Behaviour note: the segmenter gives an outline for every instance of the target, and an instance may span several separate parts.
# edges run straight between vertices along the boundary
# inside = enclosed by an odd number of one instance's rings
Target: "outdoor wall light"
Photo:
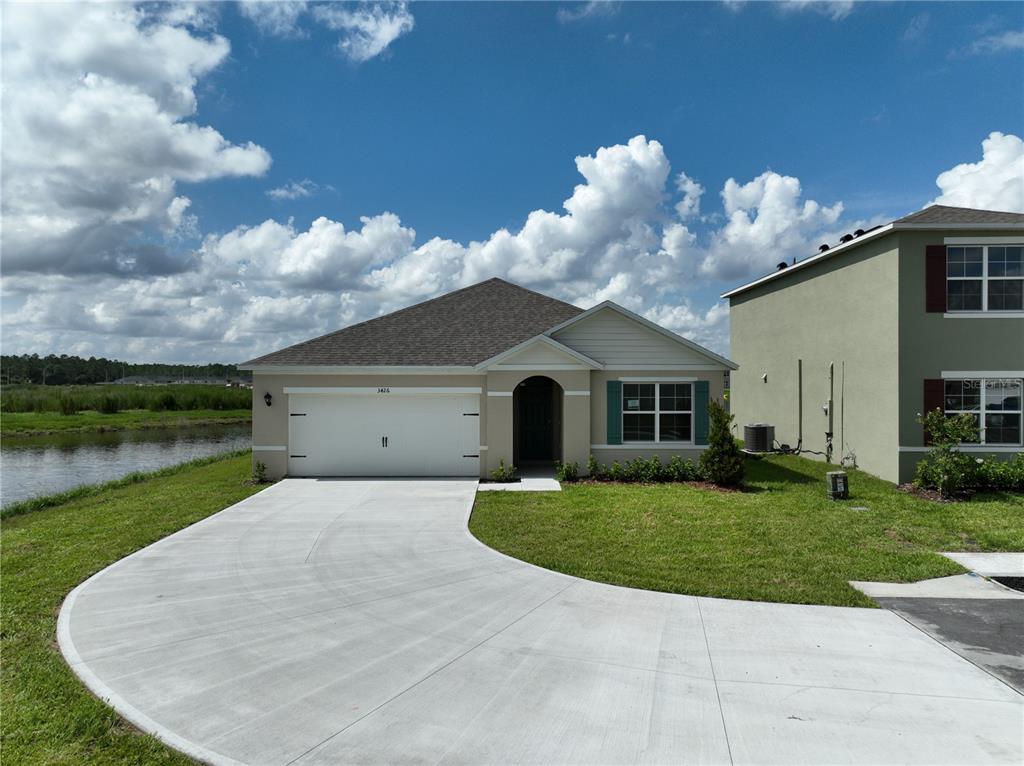
[[[266,392],[263,398],[267,406],[270,407],[272,403],[272,395],[268,392]]]

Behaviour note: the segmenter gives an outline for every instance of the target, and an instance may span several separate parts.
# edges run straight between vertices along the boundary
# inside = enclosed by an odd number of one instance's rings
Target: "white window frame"
[[[631,379],[627,382],[623,382],[620,403],[620,429],[622,444],[642,444],[693,445],[695,425],[694,421],[693,404],[695,392],[693,381],[655,380],[637,380]],[[690,439],[685,441],[681,440],[670,440],[662,441],[660,431],[660,418],[661,414],[689,414],[691,419]],[[660,410],[660,388],[661,384],[672,385],[687,385],[690,389],[690,410]],[[625,415],[653,415],[655,437],[653,442],[634,440],[627,440],[625,436]],[[626,389],[627,385],[654,385],[654,410],[627,410],[625,405],[626,399]]]
[[[989,257],[989,247],[1021,247],[1021,243],[1003,244],[952,244],[946,243],[946,267],[945,284],[947,308],[946,313],[958,315],[983,312],[995,315],[1011,315],[1020,314],[1024,307],[1017,309],[988,309],[988,285],[990,281],[1020,281],[1024,284],[1024,276],[1006,276],[996,277],[988,275]],[[981,276],[963,277],[948,277],[949,248],[982,248],[982,261]],[[981,309],[949,309],[948,304],[949,298],[948,285],[952,281],[981,281]]]
[[[987,377],[952,376],[943,378],[943,415],[969,414],[979,416],[979,442],[962,443],[962,446],[980,446],[1007,447],[1022,446],[1024,442],[1024,411],[1020,408],[1024,406],[1024,402],[1019,403],[1017,410],[993,410],[991,413],[987,412],[987,395],[988,381],[1017,381],[1021,386],[1022,394],[1024,394],[1024,379],[1013,377]],[[948,410],[945,406],[945,384],[947,382],[961,382],[976,381],[980,384],[979,403],[979,410]],[[986,440],[986,414],[997,414],[1018,415],[1021,421],[1018,429],[1020,436],[1016,444],[1001,442],[989,445]]]

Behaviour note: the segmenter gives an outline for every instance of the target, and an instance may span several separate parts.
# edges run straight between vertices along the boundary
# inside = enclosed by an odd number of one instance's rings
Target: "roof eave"
[[[339,374],[462,374],[471,375],[478,374],[478,370],[472,365],[361,365],[276,364],[257,364],[245,363],[236,366],[240,370],[248,370],[255,373],[270,374],[307,374],[311,375],[324,374],[334,375]]]
[[[822,253],[817,254],[786,268],[769,274],[721,294],[720,298],[729,298],[822,261],[836,254],[851,250],[867,241],[875,239],[895,231],[906,230],[934,230],[938,231],[957,230],[983,230],[987,231],[1002,230],[1024,231],[1024,223],[962,223],[950,224],[928,223],[898,223],[894,222],[881,227],[849,242],[840,244]]]

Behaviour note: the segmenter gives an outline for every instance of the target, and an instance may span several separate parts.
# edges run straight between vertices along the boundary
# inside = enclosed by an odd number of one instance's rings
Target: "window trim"
[[[695,442],[695,428],[693,404],[695,392],[694,387],[695,379],[684,380],[664,379],[646,379],[632,378],[627,382],[623,379],[620,406],[620,429],[622,445],[672,445],[693,446]],[[685,414],[690,415],[690,440],[661,440],[660,419],[661,414]],[[672,385],[684,385],[690,388],[690,410],[660,410],[660,404],[661,400],[660,389],[661,384]],[[654,416],[654,441],[626,440],[625,415],[644,415],[649,414]],[[625,405],[626,397],[626,389],[627,385],[654,385],[654,410],[627,410]]]
[[[1024,446],[1024,378],[1015,376],[974,376],[964,375],[944,377],[942,378],[944,386],[943,414],[947,416],[953,414],[966,414],[977,415],[979,420],[979,442],[961,442],[960,447],[1019,447]],[[1022,395],[1017,410],[994,410],[990,412],[986,408],[988,381],[1016,381],[1020,384]],[[951,410],[946,408],[945,397],[945,385],[946,381],[953,382],[979,381],[979,407],[978,411],[970,410]],[[991,443],[986,442],[986,427],[985,423],[987,414],[1018,414],[1019,422],[1018,430],[1019,436],[1017,444],[1003,442]]]
[[[966,315],[975,314],[990,315],[994,316],[1019,315],[1024,310],[1024,306],[1019,309],[989,309],[988,304],[988,286],[990,281],[1020,281],[1024,286],[1024,275],[1018,276],[989,276],[989,248],[1022,247],[1021,243],[977,243],[973,244],[961,243],[953,244],[946,242],[946,267],[945,284],[947,308],[945,314],[957,316],[962,314]],[[982,251],[981,276],[950,277],[948,272],[949,266],[949,248],[960,248],[965,249],[979,247]],[[949,294],[949,284],[952,281],[966,282],[971,281],[981,281],[981,309],[952,309],[948,308]]]

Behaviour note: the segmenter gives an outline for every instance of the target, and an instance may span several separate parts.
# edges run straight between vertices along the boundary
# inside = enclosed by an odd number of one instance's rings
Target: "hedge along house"
[[[725,374],[737,365],[609,301],[585,310],[498,279],[493,279],[257,358],[238,366],[253,371],[253,460],[266,464],[268,476],[485,476],[501,462],[519,467],[561,461],[578,463],[583,473],[591,452],[603,463],[645,455],[697,457],[707,441],[709,397],[722,397]]]
[[[732,408],[739,426],[760,421],[774,425],[777,441],[830,455],[834,462],[853,457],[861,468],[891,481],[910,481],[927,446],[919,415],[934,410],[974,413],[979,429],[978,442],[961,448],[981,456],[1011,457],[1022,450],[1022,383],[1024,372],[1024,215],[935,205],[869,231],[845,236],[842,242],[815,255],[723,294],[730,301],[731,353],[741,366],[731,379]]]

